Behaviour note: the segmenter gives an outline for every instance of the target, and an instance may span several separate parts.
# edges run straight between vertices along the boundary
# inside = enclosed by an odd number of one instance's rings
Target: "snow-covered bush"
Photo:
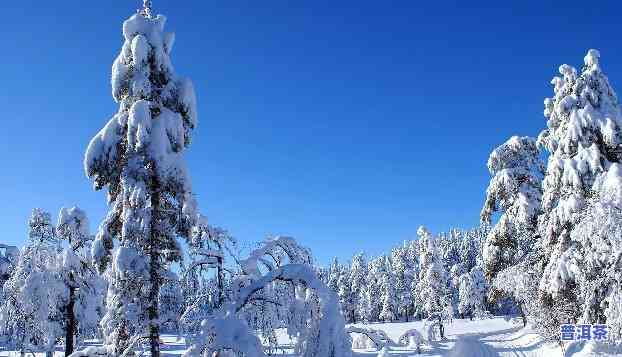
[[[414,349],[416,353],[421,353],[421,349],[422,345],[428,343],[423,336],[417,329],[411,329],[406,331],[402,334],[398,340],[399,343],[405,345],[410,349]]]
[[[249,331],[245,316],[255,308],[254,302],[269,303],[260,293],[276,284],[285,284],[293,286],[299,292],[301,288],[309,292],[303,294],[296,293],[296,301],[289,302],[298,307],[291,310],[296,313],[293,317],[308,316],[307,320],[290,320],[287,331],[292,337],[296,337],[295,353],[303,357],[346,357],[351,355],[351,341],[345,330],[345,323],[340,310],[337,296],[325,286],[311,266],[312,260],[309,251],[299,246],[292,238],[278,237],[267,241],[257,249],[251,252],[248,258],[240,261],[241,274],[233,283],[235,289],[232,300],[214,312],[213,316],[205,320],[197,337],[185,356],[210,356],[212,352],[224,350],[243,352],[250,356],[263,356],[263,351],[256,336]],[[283,255],[290,261],[286,264],[275,258]],[[214,321],[227,321],[226,326],[219,322],[221,329],[215,328]]]
[[[238,259],[238,253],[237,242],[226,230],[210,225],[206,217],[199,214],[196,224],[192,229],[189,251],[190,262],[188,266],[183,266],[179,284],[181,288],[183,300],[180,321],[183,331],[188,334],[198,333],[201,321],[206,318],[217,308],[224,303],[227,292],[226,283],[231,280],[231,273],[225,266],[226,259],[230,258],[234,261]]]

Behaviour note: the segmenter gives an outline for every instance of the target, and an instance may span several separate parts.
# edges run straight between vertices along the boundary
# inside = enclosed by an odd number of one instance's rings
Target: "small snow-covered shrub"
[[[426,343],[426,341],[423,336],[419,331],[415,329],[411,329],[403,333],[400,337],[398,341],[400,344],[405,345],[410,349],[414,349],[417,353],[421,353],[421,346]]]
[[[244,353],[246,357],[264,356],[258,337],[250,332],[245,316],[252,314],[257,305],[269,304],[273,302],[261,293],[268,289],[274,289],[281,284],[293,286],[296,293],[289,302],[294,313],[286,326],[289,334],[296,337],[294,352],[301,357],[351,357],[351,340],[345,330],[345,323],[339,308],[338,298],[318,277],[311,264],[311,257],[309,251],[299,246],[291,237],[277,237],[267,241],[244,260],[240,260],[241,275],[232,283],[234,290],[231,300],[215,311],[212,317],[203,321],[200,333],[184,356],[189,357],[210,356],[210,353],[222,350],[228,350]],[[276,257],[289,258],[288,264]],[[302,315],[305,320],[299,320]]]
[[[92,346],[80,351],[78,351],[73,353],[68,357],[100,357],[109,356],[108,352],[107,351],[104,347],[98,347]]]
[[[374,348],[374,350],[376,346],[374,343],[367,335],[363,334],[355,334],[357,335],[353,338],[352,347],[352,348],[357,349],[370,349]]]

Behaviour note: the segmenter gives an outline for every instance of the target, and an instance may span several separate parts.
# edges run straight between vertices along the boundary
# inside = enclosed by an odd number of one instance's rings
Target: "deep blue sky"
[[[374,255],[413,236],[421,223],[436,231],[476,225],[489,177],[485,165],[489,152],[512,135],[536,135],[545,125],[541,101],[552,93],[549,82],[562,62],[580,66],[588,48],[600,49],[603,66],[616,90],[622,85],[622,49],[620,41],[620,6],[617,1],[584,2],[496,1],[487,4],[473,1],[190,1],[154,0],[154,8],[169,18],[167,29],[178,34],[172,58],[178,73],[193,78],[199,99],[200,122],[187,155],[201,209],[213,223],[225,227],[243,242],[257,241],[271,233],[291,234],[313,250],[322,264],[335,255],[345,259],[360,249]],[[56,215],[61,206],[79,205],[88,210],[95,230],[106,209],[104,195],[93,191],[82,170],[82,157],[89,140],[118,108],[110,96],[110,67],[122,44],[121,22],[135,11],[140,1],[48,1],[4,1],[0,4],[2,41],[0,92],[0,159],[1,165],[0,241],[21,246],[26,238],[26,221],[32,207],[42,207]]]

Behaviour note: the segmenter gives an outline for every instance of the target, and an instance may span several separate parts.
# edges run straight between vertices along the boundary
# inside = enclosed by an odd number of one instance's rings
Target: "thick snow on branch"
[[[319,314],[313,314],[308,326],[299,332],[296,349],[302,357],[351,357],[351,340],[345,331],[345,322],[339,310],[337,296],[327,288],[323,282],[317,278],[315,271],[308,264],[288,264],[270,271],[264,275],[251,280],[247,280],[247,285],[240,288],[233,301],[223,306],[215,319],[209,319],[204,321],[201,334],[192,348],[187,352],[185,356],[198,356],[207,351],[213,351],[230,348],[225,346],[236,345],[235,351],[246,351],[251,356],[263,356],[263,351],[255,349],[258,339],[248,332],[246,323],[241,319],[235,318],[252,299],[253,295],[271,286],[275,282],[288,282],[313,291],[319,300]],[[287,240],[288,244],[293,245],[293,240]],[[234,336],[237,340],[231,340]]]
[[[292,264],[312,264],[312,257],[309,250],[300,246],[292,237],[279,236],[266,240],[260,247],[252,251],[247,258],[239,262],[244,273],[252,277],[256,277],[261,275],[260,268],[260,263],[268,268],[268,270],[274,270],[277,262],[270,262],[264,258],[268,255],[274,259],[282,253],[284,253]]]

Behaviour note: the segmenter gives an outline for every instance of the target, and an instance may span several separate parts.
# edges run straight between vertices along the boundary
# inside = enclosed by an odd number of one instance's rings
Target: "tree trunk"
[[[524,329],[526,327],[527,321],[526,316],[524,312],[523,305],[524,304],[520,303],[518,305],[519,313],[522,319]]]
[[[224,286],[223,267],[222,269],[223,263],[223,258],[218,256],[217,261],[218,266],[217,269],[217,276],[219,293],[218,294],[218,307],[221,307],[224,302]]]
[[[150,238],[150,293],[149,291],[150,307],[148,308],[149,326],[149,334],[151,357],[160,357],[159,334],[159,327],[158,316],[159,318],[158,303],[159,291],[161,283],[160,279],[159,262],[160,258],[159,251],[159,243],[160,239],[159,235],[160,229],[159,225],[161,224],[159,215],[160,205],[160,198],[159,185],[156,181],[154,185],[151,198],[152,214]]]
[[[76,323],[74,311],[75,299],[75,287],[71,286],[69,288],[69,302],[67,306],[66,317],[66,324],[65,349],[65,355],[66,357],[73,353],[74,349],[74,338],[76,330]],[[70,281],[73,282],[73,273],[70,273]]]
[[[444,327],[441,316],[440,318],[439,316],[438,320],[439,324],[439,328],[440,336],[441,340],[445,338],[444,331]]]

